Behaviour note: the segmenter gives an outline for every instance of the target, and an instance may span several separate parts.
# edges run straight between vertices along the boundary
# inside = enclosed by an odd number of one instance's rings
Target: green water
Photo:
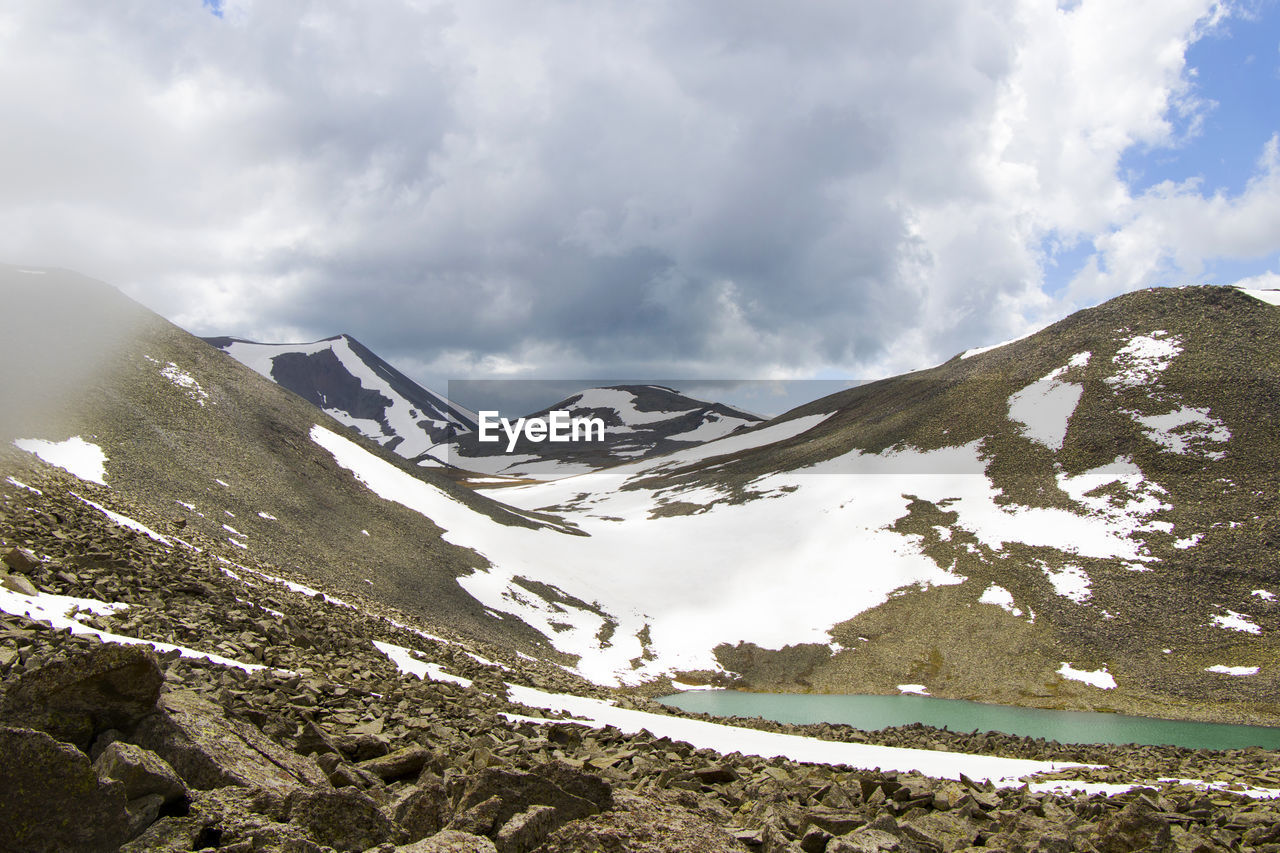
[[[687,692],[664,697],[660,701],[683,710],[725,716],[758,717],[791,724],[844,723],[866,731],[918,723],[959,732],[990,731],[1054,740],[1062,743],[1161,744],[1220,750],[1257,746],[1280,750],[1280,727],[1243,726],[1166,720],[1099,713],[1030,709],[912,695],[859,695],[771,694],[718,690]]]

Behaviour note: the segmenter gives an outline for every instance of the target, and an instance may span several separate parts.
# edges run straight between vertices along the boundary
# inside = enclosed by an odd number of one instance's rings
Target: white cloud
[[[422,365],[507,365],[519,373],[588,364],[628,373],[802,375],[827,367],[865,376],[917,367],[980,344],[1008,338],[1074,307],[1225,255],[1254,255],[1278,249],[1276,142],[1238,198],[1202,197],[1193,184],[1157,187],[1135,199],[1116,169],[1129,147],[1178,144],[1170,116],[1201,111],[1185,62],[1186,46],[1225,12],[1210,0],[1084,0],[1066,10],[1043,0],[974,0],[961,6],[913,0],[890,4],[765,3],[537,4],[490,2],[227,2],[219,19],[195,2],[49,0],[0,12],[0,180],[0,259],[73,267],[113,282],[193,331],[303,340],[348,330],[391,359]],[[1046,240],[1097,245],[1100,263],[1079,275],[1064,298],[1042,292]]]

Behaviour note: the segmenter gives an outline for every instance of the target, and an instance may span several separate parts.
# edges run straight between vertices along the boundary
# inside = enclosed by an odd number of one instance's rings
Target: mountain
[[[760,417],[723,404],[694,399],[670,388],[657,385],[619,385],[586,389],[526,417],[530,419],[546,419],[552,411],[565,411],[570,419],[598,419],[604,426],[604,440],[556,444],[533,441],[521,433],[513,447],[499,430],[491,432],[502,437],[499,442],[481,442],[477,433],[462,434],[448,444],[443,460],[466,470],[517,478],[552,479],[590,472],[631,460],[646,459],[723,437],[762,422]]]
[[[331,415],[335,419],[403,457],[422,464],[435,464],[427,454],[432,447],[476,428],[475,415],[416,383],[355,339],[345,334],[306,344],[264,344],[231,337],[211,337],[204,340]]]
[[[1280,816],[1267,802],[1280,788],[1275,752],[1063,745],[1032,738],[911,726],[882,732],[711,719],[666,710],[642,695],[671,689],[671,677],[768,689],[918,691],[1048,707],[1123,708],[1183,718],[1277,722],[1276,677],[1278,314],[1272,296],[1219,288],[1142,291],[1080,313],[1024,340],[833,396],[717,440],[572,478],[504,487],[501,503],[363,438],[297,396],[99,283],[63,270],[0,267],[0,300],[10,321],[0,346],[0,826],[0,850],[375,849],[623,850],[964,849],[1264,849]]]
[[[925,370],[851,389],[706,443],[556,481],[470,490],[354,435],[301,399],[100,285],[55,270],[36,276],[5,272],[6,299],[27,317],[4,342],[8,364],[32,363],[6,392],[6,431],[30,452],[73,452],[72,438],[101,449],[106,490],[88,489],[91,501],[122,494],[223,544],[225,559],[247,552],[341,593],[354,591],[490,641],[563,663],[596,683],[661,689],[672,679],[789,691],[897,692],[902,684],[937,695],[1054,708],[1109,708],[1187,718],[1276,722],[1280,574],[1276,419],[1279,315],[1275,305],[1231,288],[1158,289],[1125,295],[1020,340]],[[671,412],[633,390],[615,389],[605,398],[592,391],[572,404],[589,411]]]
[[[312,435],[339,435],[386,464],[414,474],[445,502],[487,522],[540,527],[544,522],[455,485],[436,468],[422,468],[351,432],[346,426],[217,349],[141,307],[110,286],[64,270],[0,267],[0,294],[13,326],[0,340],[0,363],[21,368],[0,370],[4,405],[0,412],[0,462],[34,458],[13,443],[56,458],[65,453],[101,454],[100,474],[79,494],[109,508],[118,494],[147,507],[155,527],[180,536],[199,534],[221,543],[220,557],[232,561],[248,556],[273,562],[340,596],[358,592],[470,633],[536,653],[546,640],[517,621],[490,614],[454,580],[487,563],[480,554],[445,541],[441,528],[422,514],[376,496],[337,464]]]
[[[588,536],[571,539],[513,530],[483,540],[490,567],[458,581],[486,604],[534,625],[596,680],[636,683],[672,671],[683,682],[703,680],[765,690],[896,693],[899,684],[920,685],[933,695],[1059,708],[1107,708],[1194,718],[1274,720],[1280,679],[1274,663],[1280,618],[1280,516],[1276,433],[1280,314],[1275,306],[1234,288],[1196,287],[1139,291],[1079,313],[1027,338],[928,370],[869,384],[806,405],[756,428],[696,448],[575,478],[500,491],[509,505],[553,513]]]

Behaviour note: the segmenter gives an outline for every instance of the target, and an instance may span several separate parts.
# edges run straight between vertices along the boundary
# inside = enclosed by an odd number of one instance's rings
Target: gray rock
[[[492,840],[485,837],[455,830],[445,830],[432,836],[407,845],[395,848],[396,853],[497,853],[497,849]]]
[[[60,853],[73,850],[88,853],[115,851],[129,836],[132,826],[123,788],[118,782],[101,782],[84,754],[70,745],[57,742],[46,732],[0,726],[0,828],[0,850],[4,853]]]
[[[127,730],[155,709],[164,677],[153,649],[145,646],[104,644],[84,653],[23,673],[7,691],[0,709],[0,717],[11,724],[46,731],[56,739],[72,743],[87,753],[96,734],[111,728]]]
[[[380,811],[376,803],[366,795],[352,787],[338,790],[296,791],[289,799],[289,821],[304,829],[320,844],[344,851],[362,851],[391,840],[395,834],[395,828],[389,818]]]
[[[359,768],[374,775],[387,782],[418,775],[426,763],[434,757],[430,750],[419,746],[411,746],[360,762]]]
[[[856,831],[850,835],[834,838],[826,848],[826,853],[891,853],[902,849],[900,840],[895,836],[882,830],[865,828]]]
[[[133,744],[116,741],[109,744],[93,764],[100,778],[118,781],[123,785],[126,797],[131,800],[153,794],[160,795],[162,804],[186,798],[188,794],[186,786],[166,761],[153,752]]]
[[[494,840],[501,853],[528,853],[544,840],[556,824],[556,810],[553,806],[535,805],[509,819],[499,830]]]
[[[162,757],[191,788],[208,789],[233,785],[260,788],[285,796],[300,788],[331,788],[328,780],[315,762],[280,747],[251,725],[225,716],[217,705],[187,690],[166,693],[160,704],[162,711],[145,718],[138,726],[132,740]]]
[[[396,823],[407,832],[410,842],[438,833],[448,823],[450,803],[444,787],[438,780],[427,779],[403,794],[394,804],[393,811]]]
[[[38,595],[39,591],[29,579],[19,574],[9,574],[0,570],[0,586],[23,595],[32,596]]]
[[[7,551],[3,558],[4,564],[14,571],[23,574],[28,574],[42,563],[40,559],[28,549],[15,547]]]

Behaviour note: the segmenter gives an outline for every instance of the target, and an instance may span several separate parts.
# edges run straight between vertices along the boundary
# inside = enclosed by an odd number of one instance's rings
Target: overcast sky
[[[966,348],[1010,338],[1116,294],[1150,285],[1239,281],[1280,287],[1280,12],[1274,2],[1214,3],[1207,0],[1038,0],[826,2],[738,0],[619,2],[368,0],[41,0],[0,6],[0,262],[68,267],[111,283],[190,331],[272,341],[310,340],[346,331],[429,386],[460,377],[875,377],[935,364]]]

